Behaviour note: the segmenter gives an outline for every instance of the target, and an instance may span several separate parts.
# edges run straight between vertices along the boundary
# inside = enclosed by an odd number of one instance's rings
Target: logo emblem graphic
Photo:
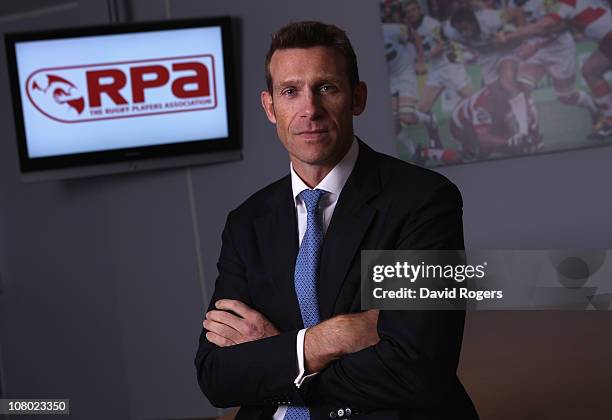
[[[59,119],[68,119],[82,114],[85,107],[85,101],[79,89],[75,84],[63,77],[50,73],[41,73],[28,80],[27,91],[28,95],[34,106],[42,112]]]
[[[198,55],[118,62],[101,63],[39,69],[31,73],[25,83],[27,97],[35,108],[46,117],[61,123],[77,123],[214,109],[217,105],[217,99],[214,56],[208,54]]]

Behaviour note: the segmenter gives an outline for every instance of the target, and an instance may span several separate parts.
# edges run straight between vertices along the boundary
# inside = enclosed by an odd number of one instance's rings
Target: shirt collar
[[[325,177],[314,189],[320,189],[326,191],[330,194],[332,199],[337,199],[353,169],[357,160],[359,148],[356,138],[354,138],[350,148],[342,159]],[[305,189],[310,189],[297,174],[294,169],[292,163],[290,163],[290,169],[293,195],[296,205],[298,204],[297,199],[298,195]]]

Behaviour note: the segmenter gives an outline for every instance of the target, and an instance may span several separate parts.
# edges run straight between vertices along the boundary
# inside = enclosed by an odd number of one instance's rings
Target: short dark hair
[[[480,32],[480,25],[473,10],[465,7],[458,7],[453,13],[450,19],[450,22],[453,27],[456,27],[460,23],[466,22],[476,27]]]
[[[418,1],[419,0],[407,0],[403,2],[402,6],[405,7],[406,7],[413,4],[419,7],[420,10],[421,8],[421,7]]]
[[[294,48],[307,48],[323,46],[332,48],[344,57],[348,72],[348,76],[351,87],[355,87],[359,82],[359,76],[356,56],[351,44],[345,32],[336,26],[316,21],[301,21],[290,23],[283,27],[273,34],[270,46],[266,56],[265,65],[265,74],[268,92],[272,93],[273,89],[272,78],[270,71],[270,63],[273,53],[278,50]]]

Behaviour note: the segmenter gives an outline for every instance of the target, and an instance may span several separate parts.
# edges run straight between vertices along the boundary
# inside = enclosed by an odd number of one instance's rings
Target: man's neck
[[[331,161],[324,164],[310,164],[291,158],[293,169],[300,178],[308,187],[313,188],[319,184],[347,154],[352,144],[353,143],[349,143],[345,150]]]
[[[301,162],[292,162],[294,170],[296,173],[305,184],[312,189],[322,181],[331,171],[337,162],[335,164],[322,166],[318,165],[308,165]]]

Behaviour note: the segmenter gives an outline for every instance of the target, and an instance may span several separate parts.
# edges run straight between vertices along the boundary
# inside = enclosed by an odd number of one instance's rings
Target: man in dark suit
[[[443,176],[374,151],[354,136],[352,119],[364,111],[367,95],[366,85],[359,80],[356,58],[347,36],[337,27],[316,22],[300,22],[287,25],[274,35],[266,60],[267,91],[262,92],[262,104],[291,160],[290,175],[262,189],[229,214],[223,234],[215,290],[206,317],[195,362],[199,384],[213,405],[221,407],[241,406],[238,419],[292,420],[297,419],[478,419],[475,409],[456,375],[463,331],[464,313],[460,311],[360,311],[360,249],[463,249],[462,206],[459,190]]]

